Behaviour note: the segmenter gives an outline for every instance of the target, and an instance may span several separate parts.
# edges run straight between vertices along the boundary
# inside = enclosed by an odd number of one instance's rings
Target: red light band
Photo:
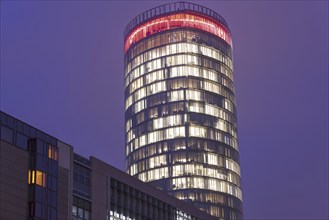
[[[124,47],[125,53],[129,49],[131,45],[152,34],[166,30],[173,29],[171,28],[186,27],[195,28],[201,30],[206,31],[215,35],[226,41],[230,45],[232,46],[231,37],[229,33],[226,28],[219,23],[213,20],[195,14],[183,13],[179,13],[158,18],[142,24],[134,29],[128,37],[126,38]]]

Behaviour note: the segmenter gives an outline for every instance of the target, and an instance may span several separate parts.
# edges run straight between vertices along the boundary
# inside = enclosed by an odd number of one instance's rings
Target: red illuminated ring
[[[194,28],[208,32],[213,34],[219,37],[225,41],[232,47],[231,37],[228,30],[222,25],[218,22],[214,20],[196,14],[190,13],[180,13],[178,14],[173,14],[156,18],[156,19],[150,21],[142,24],[136,27],[125,40],[124,50],[127,52],[131,45],[152,34],[171,29],[181,27],[185,27]]]

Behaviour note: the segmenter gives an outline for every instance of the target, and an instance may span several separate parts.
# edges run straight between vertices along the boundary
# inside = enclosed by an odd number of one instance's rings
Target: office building
[[[183,2],[166,4],[149,10],[137,16],[128,23],[124,33],[125,103],[126,145],[126,172],[165,191],[174,196],[221,219],[242,219],[242,198],[240,178],[239,153],[238,147],[235,91],[233,75],[232,37],[226,21],[218,13],[199,5]]]
[[[141,181],[125,173],[94,157],[86,158],[75,153],[73,147],[5,113],[0,111],[1,124],[0,131],[1,135],[0,150],[0,219],[7,220],[27,219],[32,220],[40,220],[44,219],[51,220],[137,220],[141,219],[156,220],[211,220],[215,218],[200,210],[181,201],[176,198],[165,193],[148,184]]]

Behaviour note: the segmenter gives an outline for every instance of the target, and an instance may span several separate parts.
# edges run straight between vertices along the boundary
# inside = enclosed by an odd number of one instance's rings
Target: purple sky
[[[226,19],[233,34],[235,78],[238,107],[238,118],[245,219],[328,219],[328,58],[328,1],[201,1],[196,2],[216,11]],[[1,1],[1,110],[6,112],[38,128],[63,141],[74,146],[75,151],[85,156],[93,155],[121,169],[125,168],[124,155],[124,94],[123,71],[123,32],[126,25],[137,14],[167,2],[159,1]]]

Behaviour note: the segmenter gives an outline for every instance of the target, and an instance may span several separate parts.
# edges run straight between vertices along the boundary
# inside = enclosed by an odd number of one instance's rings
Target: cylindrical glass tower
[[[124,34],[125,66],[125,98],[126,148],[126,164],[128,173],[150,183],[174,196],[191,204],[221,219],[242,219],[242,201],[237,133],[236,110],[233,77],[232,48],[231,34],[227,24],[223,18],[215,12],[199,5],[183,2],[166,4],[147,11],[134,18],[127,26]]]

